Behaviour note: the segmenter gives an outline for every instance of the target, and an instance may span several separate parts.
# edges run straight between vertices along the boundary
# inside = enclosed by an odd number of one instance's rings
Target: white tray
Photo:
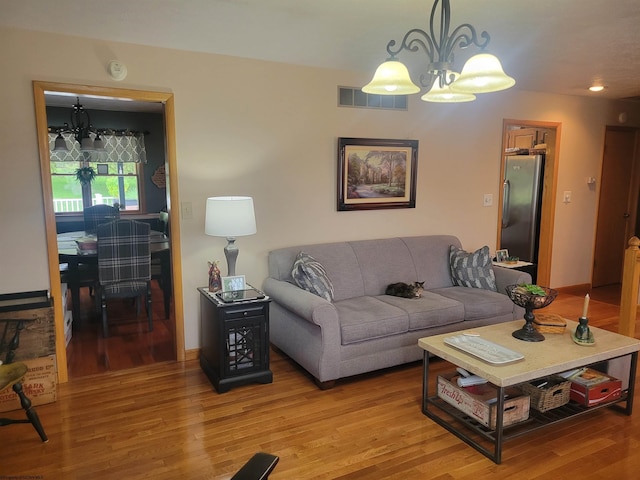
[[[477,336],[471,336],[462,334],[445,338],[444,342],[449,345],[479,358],[489,363],[496,364],[504,364],[523,359],[523,355]]]

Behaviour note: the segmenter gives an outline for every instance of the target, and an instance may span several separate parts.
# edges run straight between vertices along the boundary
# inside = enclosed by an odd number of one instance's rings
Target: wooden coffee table
[[[424,350],[423,371],[423,392],[422,409],[424,414],[497,463],[501,463],[503,442],[509,439],[555,423],[605,407],[614,407],[630,416],[632,411],[638,351],[640,350],[640,340],[590,326],[596,344],[589,346],[578,345],[572,341],[571,334],[578,323],[567,320],[567,328],[563,334],[545,334],[545,342],[525,342],[512,337],[512,332],[522,327],[524,320],[519,320],[490,326],[472,329],[482,338],[523,355],[524,359],[505,364],[492,364],[445,343],[445,338],[461,334],[465,330],[418,339],[418,344]],[[629,358],[629,373],[628,382],[624,378],[622,395],[618,399],[589,408],[573,403],[542,413],[531,409],[529,420],[503,428],[504,394],[505,388],[551,375],[622,357]],[[429,355],[435,355],[486,379],[497,388],[496,406],[497,410],[496,425],[494,431],[479,424],[461,411],[445,402],[436,395],[429,395]]]

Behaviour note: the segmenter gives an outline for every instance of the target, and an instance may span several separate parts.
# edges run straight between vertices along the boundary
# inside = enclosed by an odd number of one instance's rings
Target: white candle
[[[582,318],[587,318],[589,302],[590,298],[589,294],[586,294],[585,296],[583,308]]]

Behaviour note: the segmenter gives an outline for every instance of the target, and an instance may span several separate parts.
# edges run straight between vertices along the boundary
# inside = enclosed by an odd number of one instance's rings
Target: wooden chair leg
[[[151,289],[151,285],[150,282],[148,282],[147,287],[147,291],[146,300],[147,304],[148,326],[149,332],[153,331],[152,307]]]
[[[12,388],[19,398],[21,406],[26,412],[27,419],[18,419],[0,418],[0,426],[4,426],[19,423],[31,423],[43,442],[48,442],[48,438],[43,428],[39,418],[31,402],[24,393],[21,382],[16,382],[12,387]]]
[[[19,382],[12,386],[14,392],[18,395],[22,407],[25,411],[30,423],[32,424],[41,439],[44,443],[48,442],[48,438],[43,428],[37,413],[33,407],[31,401],[27,397],[23,391],[22,384]]]
[[[103,335],[105,338],[109,337],[108,325],[107,318],[106,298],[105,298],[104,294],[101,299],[101,309],[102,317]]]

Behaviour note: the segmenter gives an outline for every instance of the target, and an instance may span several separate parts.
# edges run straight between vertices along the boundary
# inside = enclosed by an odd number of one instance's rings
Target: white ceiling
[[[386,45],[389,40],[401,41],[405,32],[414,27],[428,29],[432,0],[58,0],[0,0],[0,25],[131,43],[276,61],[294,64],[361,71],[371,73],[386,57]],[[489,50],[501,59],[505,71],[517,81],[515,88],[562,94],[595,96],[586,89],[594,82],[601,81],[607,88],[598,95],[607,98],[640,97],[640,0],[451,0],[452,27],[468,22],[491,35]],[[423,53],[405,53],[399,57],[413,70],[424,68],[426,58]],[[460,52],[456,64],[461,64],[468,54]],[[128,64],[129,71],[137,66]]]

